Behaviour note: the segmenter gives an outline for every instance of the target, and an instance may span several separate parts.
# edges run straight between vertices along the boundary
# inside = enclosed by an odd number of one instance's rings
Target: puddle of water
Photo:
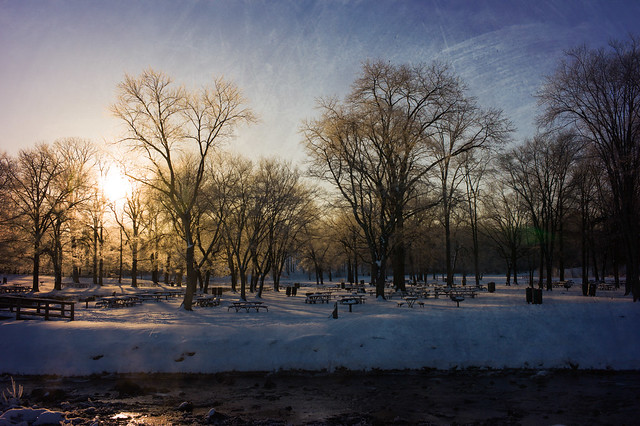
[[[110,419],[119,422],[127,422],[127,425],[145,424],[145,420],[147,416],[140,413],[130,412],[120,412],[110,417],[112,418]]]

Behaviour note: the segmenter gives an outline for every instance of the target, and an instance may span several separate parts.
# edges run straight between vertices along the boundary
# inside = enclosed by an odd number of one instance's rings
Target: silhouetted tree
[[[137,77],[126,75],[124,81],[118,85],[118,100],[112,108],[114,114],[127,126],[128,135],[122,140],[130,143],[131,147],[145,158],[149,179],[136,177],[143,183],[152,187],[167,199],[166,206],[171,209],[171,215],[179,221],[182,237],[185,243],[185,259],[187,275],[187,287],[184,300],[184,309],[191,310],[193,298],[196,288],[194,221],[193,213],[202,189],[207,160],[220,143],[232,136],[234,129],[242,123],[254,121],[253,113],[243,105],[245,102],[238,88],[233,84],[222,79],[216,79],[210,87],[204,87],[197,91],[189,91],[183,87],[175,87],[168,76],[152,70],[147,70]],[[182,174],[190,180],[182,182],[176,167],[189,156],[196,159],[193,174]]]
[[[540,102],[544,109],[543,122],[550,124],[554,123],[575,128],[591,145],[599,157],[609,182],[613,197],[614,216],[621,231],[620,242],[625,254],[627,271],[626,294],[632,292],[634,302],[640,299],[639,261],[640,257],[638,245],[640,234],[640,40],[633,37],[625,42],[612,42],[609,49],[592,50],[585,46],[568,51],[554,73],[547,78],[539,96]]]

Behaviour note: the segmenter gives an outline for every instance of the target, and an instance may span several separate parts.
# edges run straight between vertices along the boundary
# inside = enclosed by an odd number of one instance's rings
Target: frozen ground
[[[211,373],[237,371],[325,370],[428,369],[503,369],[508,368],[553,369],[557,368],[623,370],[640,370],[640,336],[636,330],[640,320],[640,305],[623,296],[623,291],[600,291],[596,297],[583,297],[578,286],[544,293],[542,305],[527,305],[524,286],[504,287],[504,278],[484,277],[498,283],[496,293],[481,292],[476,298],[468,298],[458,307],[449,298],[426,299],[423,307],[397,307],[397,300],[379,301],[369,295],[365,304],[354,306],[350,313],[347,306],[339,306],[339,319],[329,318],[334,304],[304,304],[304,293],[316,288],[315,284],[303,283],[296,297],[287,297],[284,292],[266,291],[262,300],[270,307],[268,312],[237,312],[227,309],[229,301],[239,299],[237,294],[225,293],[220,307],[195,308],[191,313],[180,308],[181,298],[157,302],[150,301],[134,307],[113,309],[95,308],[90,301],[88,310],[83,303],[76,304],[76,321],[38,319],[18,321],[10,317],[0,321],[0,373],[73,376],[107,372],[116,373]],[[128,285],[109,284],[101,288],[63,289],[58,295],[83,297],[94,294],[128,293],[135,291]],[[11,284],[29,284],[30,277],[10,277]],[[52,290],[52,280],[44,277],[43,295]]]

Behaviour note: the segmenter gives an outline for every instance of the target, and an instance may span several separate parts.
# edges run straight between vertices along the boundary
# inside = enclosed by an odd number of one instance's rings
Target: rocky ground
[[[69,378],[33,376],[14,377],[16,383],[24,387],[21,405],[36,406],[62,412],[75,424],[113,424],[186,425],[211,423],[237,425],[248,424],[364,425],[371,424],[468,424],[507,425],[572,424],[613,425],[634,424],[637,420],[637,408],[640,404],[640,372],[587,371],[575,370],[548,371],[518,370],[502,371],[392,371],[363,373],[348,371],[325,374],[304,372],[197,375],[154,374],[150,375],[107,375]],[[10,376],[0,377],[0,389],[10,388]]]

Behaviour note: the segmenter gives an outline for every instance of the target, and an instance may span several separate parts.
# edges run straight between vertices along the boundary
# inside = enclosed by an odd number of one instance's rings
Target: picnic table
[[[91,284],[87,283],[65,283],[64,286],[64,288],[75,288],[79,289],[84,288],[89,288]]]
[[[96,307],[110,308],[119,307],[129,307],[137,305],[142,303],[139,297],[135,295],[125,295],[121,296],[115,296],[103,297],[96,301]]]
[[[559,288],[563,287],[568,290],[573,284],[573,281],[569,280],[565,280],[567,281],[557,281],[553,282],[553,287],[555,288]]]
[[[236,313],[243,309],[248,312],[252,309],[257,312],[264,308],[268,313],[268,306],[263,304],[263,302],[256,301],[250,302],[252,301],[233,301],[228,307],[228,311],[231,309],[235,309]]]
[[[8,293],[25,293],[31,291],[31,287],[27,286],[19,285],[8,285],[4,284],[6,285],[0,285],[0,292],[1,294]]]
[[[157,295],[159,297],[164,297],[165,300],[168,300],[169,297],[177,297],[183,294],[180,290],[166,290],[162,291],[155,291],[151,294]]]
[[[364,304],[365,302],[366,296],[362,295],[354,294],[355,295],[344,296],[343,295],[339,301],[340,304],[349,306],[349,312],[352,312],[352,306],[356,304]]]
[[[331,293],[329,292],[327,293],[319,293],[307,294],[306,296],[305,303],[313,304],[320,303],[326,303],[328,304],[331,298]]]
[[[47,320],[54,318],[62,318],[74,321],[75,302],[55,299],[38,298],[21,296],[4,295],[0,297],[0,308],[9,308],[11,312],[16,312],[16,319],[19,320],[24,316],[40,316]]]
[[[403,297],[404,302],[398,302],[398,307],[400,307],[404,305],[406,302],[406,305],[410,308],[412,308],[418,298],[415,296],[405,296],[407,297]]]
[[[195,305],[202,307],[210,307],[219,306],[220,304],[220,299],[216,297],[200,296],[198,296],[195,301]]]
[[[451,294],[450,297],[452,301],[456,302],[458,308],[460,302],[465,300],[463,296],[459,295]]]
[[[161,294],[144,292],[140,292],[142,293],[136,293],[136,295],[142,303],[143,302],[152,300],[155,301],[160,301],[161,298],[166,296]]]

